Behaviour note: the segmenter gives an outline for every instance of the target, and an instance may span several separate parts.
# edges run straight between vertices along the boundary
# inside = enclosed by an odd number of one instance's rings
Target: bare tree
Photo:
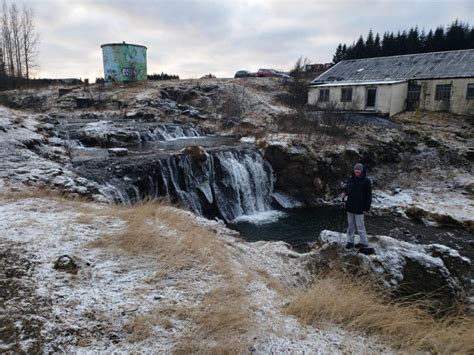
[[[17,5],[14,2],[10,7],[9,11],[10,21],[11,34],[12,38],[12,47],[16,70],[15,76],[21,79],[22,75],[22,61],[20,41],[20,33],[21,29],[20,26],[19,13]]]
[[[22,42],[24,63],[25,71],[25,75],[26,79],[29,79],[31,70],[34,66],[37,53],[37,46],[39,39],[39,35],[35,32],[34,19],[34,11],[30,8],[25,5],[23,7],[21,27],[22,28],[21,37]]]
[[[20,9],[16,3],[9,4],[7,0],[2,0],[0,11],[0,75],[6,76],[9,82],[14,83],[20,78],[29,80],[31,74],[31,70],[34,66],[34,62],[37,53],[38,35],[35,30],[34,21],[34,13],[32,9],[25,5]]]
[[[6,74],[12,77],[15,76],[14,54],[13,49],[12,37],[11,30],[9,12],[9,8],[6,0],[3,0],[2,5],[2,14],[1,18],[2,26],[1,30],[3,47],[3,52],[5,57],[6,65]]]

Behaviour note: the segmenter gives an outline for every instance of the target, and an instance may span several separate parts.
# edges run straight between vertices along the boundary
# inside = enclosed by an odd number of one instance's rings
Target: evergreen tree
[[[365,44],[365,50],[364,57],[374,57],[375,55],[375,44],[372,30],[370,28],[369,34],[368,32],[367,38]]]
[[[408,36],[406,31],[405,30],[397,33],[397,36],[395,40],[395,49],[396,47],[395,55],[401,55],[408,54],[407,42],[407,38]]]
[[[361,35],[353,48],[353,57],[356,58],[364,58],[366,54],[366,47],[362,35]]]
[[[409,30],[406,41],[406,49],[408,54],[416,53],[420,53],[422,49],[421,47],[420,36],[418,29],[418,27],[414,27]]]
[[[381,56],[381,42],[379,34],[377,33],[375,37],[374,44],[374,51],[373,55],[374,57],[378,57]]]
[[[464,49],[468,47],[466,47],[467,41],[467,36],[469,32],[469,27],[461,22],[457,20],[451,24],[446,33],[445,48],[447,50],[451,50]]]
[[[435,30],[431,29],[425,34],[424,30],[420,32],[417,26],[411,28],[407,31],[398,31],[396,35],[391,32],[385,32],[381,40],[378,33],[374,36],[373,30],[370,30],[365,41],[361,35],[356,42],[351,45],[339,44],[336,49],[333,59],[334,63],[341,60],[348,59],[353,59],[382,56],[389,56],[407,54],[439,51],[465,49],[474,48],[474,28],[469,25],[456,19],[446,30],[443,26],[438,26]]]
[[[434,35],[433,30],[430,29],[430,30],[426,36],[424,43],[423,50],[425,52],[430,52],[434,51],[435,46],[434,39]]]
[[[382,44],[382,52],[384,56],[391,56],[397,54],[398,54],[396,46],[396,41],[395,37],[393,33],[386,33],[386,35],[384,35],[384,38]]]
[[[432,51],[441,51],[445,50],[445,36],[444,29],[442,26],[438,26],[434,32],[433,37],[433,46]]]
[[[337,46],[336,52],[333,57],[333,63],[335,64],[344,59],[343,54],[343,48],[341,43]]]
[[[467,39],[468,41],[468,47],[466,48],[474,48],[474,25],[471,29]]]

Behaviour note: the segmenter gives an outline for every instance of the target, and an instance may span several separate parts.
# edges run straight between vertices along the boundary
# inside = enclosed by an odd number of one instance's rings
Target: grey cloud
[[[473,18],[473,2],[469,0],[439,1],[417,0],[361,0],[357,1],[339,0],[321,2],[312,0],[290,1],[279,0],[253,1],[247,0],[223,1],[201,0],[161,1],[141,0],[67,0],[28,0],[29,4],[35,8],[37,15],[37,23],[42,39],[40,50],[40,73],[67,73],[71,76],[98,75],[102,69],[100,43],[122,41],[147,45],[148,49],[148,66],[150,71],[168,71],[184,77],[196,77],[211,71],[221,75],[230,76],[241,67],[256,71],[259,67],[273,67],[288,70],[299,56],[306,56],[318,62],[330,61],[338,42],[351,43],[361,34],[365,36],[370,28],[375,32],[396,31],[417,25],[421,28],[431,28],[440,24],[448,24],[456,18],[461,20]]]

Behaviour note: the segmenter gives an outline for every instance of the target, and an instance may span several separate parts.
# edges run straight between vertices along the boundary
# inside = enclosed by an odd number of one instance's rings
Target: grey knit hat
[[[364,167],[362,163],[356,163],[354,166],[353,170],[357,170],[355,169],[363,171],[364,169]]]

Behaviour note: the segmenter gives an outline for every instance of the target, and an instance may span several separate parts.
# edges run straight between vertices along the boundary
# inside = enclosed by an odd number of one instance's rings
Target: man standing
[[[365,168],[361,163],[356,163],[353,168],[352,175],[347,181],[346,187],[343,196],[347,196],[346,205],[348,224],[348,236],[349,240],[346,246],[347,250],[355,247],[361,249],[368,248],[368,239],[364,222],[364,212],[368,212],[370,209],[372,197],[372,189],[370,179],[366,177]],[[354,245],[354,237],[356,230],[360,238],[360,242]]]

